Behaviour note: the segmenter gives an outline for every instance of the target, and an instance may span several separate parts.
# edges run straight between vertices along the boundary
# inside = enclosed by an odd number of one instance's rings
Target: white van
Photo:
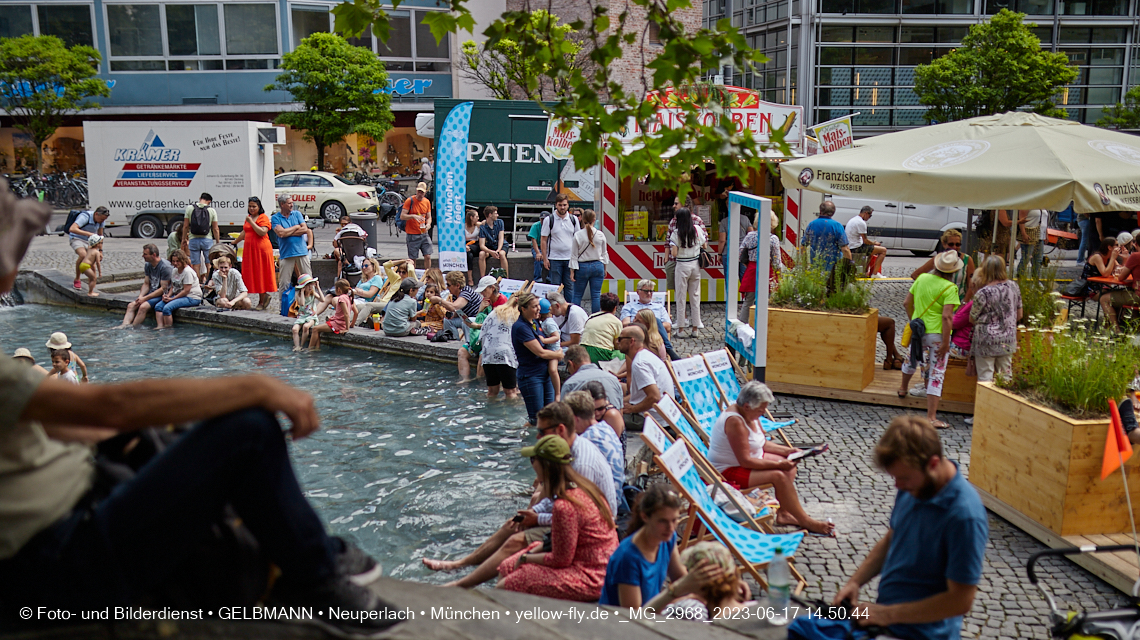
[[[856,198],[804,191],[804,226],[818,215],[819,205],[824,199],[831,200],[837,208],[833,219],[844,225],[865,206],[870,206],[875,211],[868,223],[868,236],[882,243],[886,248],[908,250],[918,256],[926,257],[942,249],[940,239],[943,232],[949,229],[956,229],[964,233],[967,225],[967,210],[959,207],[913,204],[895,200],[888,201]]]

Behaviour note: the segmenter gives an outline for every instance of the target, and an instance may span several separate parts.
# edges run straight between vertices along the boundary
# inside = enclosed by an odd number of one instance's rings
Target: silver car
[[[839,196],[830,198],[837,208],[833,220],[845,225],[853,217],[858,214],[863,206],[870,206],[875,211],[868,223],[868,236],[882,243],[885,248],[908,250],[918,256],[926,257],[942,249],[940,237],[947,229],[956,229],[964,233],[967,225],[967,209],[957,207],[913,204],[895,200],[890,201],[865,199]]]

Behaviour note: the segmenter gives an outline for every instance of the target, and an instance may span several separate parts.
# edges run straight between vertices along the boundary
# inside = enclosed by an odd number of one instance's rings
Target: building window
[[[412,38],[411,11],[391,11],[389,17],[391,26],[389,40],[385,43],[379,43],[376,50],[378,55],[382,57],[412,58]]]
[[[1031,15],[1052,15],[1054,11],[1054,4],[1053,0],[986,0],[986,13],[991,15],[999,13],[1001,9],[1006,8],[1012,11],[1024,13]]]
[[[223,4],[226,29],[226,54],[231,55],[239,55],[278,54],[277,26],[275,4]]]
[[[221,49],[217,5],[169,5],[165,6],[169,52],[171,56],[221,55]]]
[[[373,34],[369,32],[359,38],[349,40],[352,44],[373,50],[383,60],[388,71],[408,73],[415,72],[450,72],[450,36],[445,36],[438,44],[428,26],[422,22],[429,12],[423,11],[388,11],[391,27],[389,40],[385,43],[373,38]]]
[[[110,70],[124,72],[254,70],[279,69],[278,20],[276,6],[269,3],[215,4],[105,4],[107,32],[107,57]],[[327,31],[329,20],[327,8],[322,8],[321,13],[300,11],[320,18],[306,23],[302,15],[301,28],[322,20]]]
[[[33,26],[30,5],[1,5],[0,10],[0,38],[13,38],[33,34]]]
[[[292,26],[292,47],[296,48],[302,40],[315,33],[330,32],[330,15],[328,7],[292,5],[290,11]]]
[[[1064,15],[1090,15],[1123,16],[1128,14],[1128,5],[1127,0],[1067,0],[1061,2],[1059,12]]]
[[[58,37],[69,47],[80,45],[92,46],[94,42],[93,36],[90,5],[38,5],[39,35],[50,35]]]
[[[156,4],[146,5],[107,5],[107,27],[111,57],[163,56],[163,51],[160,21],[160,6]]]

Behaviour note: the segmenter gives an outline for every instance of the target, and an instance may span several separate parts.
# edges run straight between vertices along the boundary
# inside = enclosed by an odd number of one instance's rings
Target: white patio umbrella
[[[1140,210],[1140,137],[1029,113],[1010,112],[882,135],[856,141],[854,148],[790,161],[780,164],[782,182],[787,189],[806,189],[839,195],[978,209],[1064,209],[1072,202],[1077,213]]]

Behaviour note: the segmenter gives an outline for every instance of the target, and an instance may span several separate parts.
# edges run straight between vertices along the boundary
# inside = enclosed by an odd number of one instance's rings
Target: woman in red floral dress
[[[522,449],[523,457],[529,457],[546,496],[554,499],[551,529],[551,552],[541,552],[542,542],[538,542],[504,560],[498,567],[500,575],[499,588],[559,599],[588,602],[595,601],[600,597],[608,562],[618,544],[614,522],[607,503],[595,485],[581,476],[571,468],[572,455],[569,445],[559,436],[549,435],[540,439],[535,446]]]

